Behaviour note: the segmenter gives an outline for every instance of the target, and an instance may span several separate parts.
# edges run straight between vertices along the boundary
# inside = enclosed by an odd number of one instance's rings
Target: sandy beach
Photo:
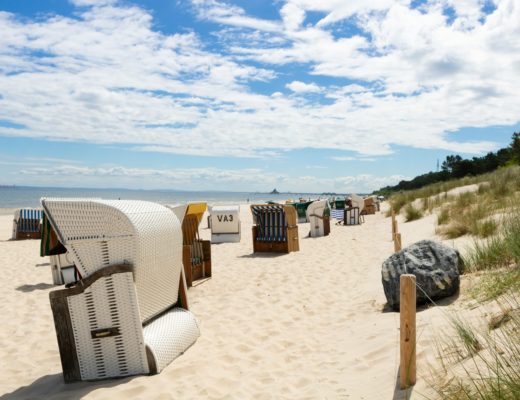
[[[417,315],[418,342],[417,346],[418,384],[407,392],[398,390],[397,376],[399,363],[399,314],[385,309],[386,301],[381,282],[381,264],[393,251],[390,230],[390,220],[381,213],[365,217],[366,222],[359,226],[341,226],[332,224],[329,237],[308,238],[309,223],[299,224],[300,251],[284,255],[253,255],[251,233],[252,218],[248,205],[241,208],[242,238],[240,243],[212,245],[213,278],[196,283],[189,291],[191,309],[199,321],[202,334],[196,344],[158,375],[71,384],[63,384],[59,355],[48,296],[53,288],[48,258],[39,258],[39,240],[10,241],[12,215],[0,215],[0,259],[3,271],[0,287],[1,326],[0,333],[0,395],[10,399],[252,399],[384,399],[419,398],[429,390],[426,378],[435,362],[435,344],[441,333],[449,324],[445,314],[462,307],[463,297],[446,299],[438,307],[422,308]],[[400,222],[404,246],[422,239],[435,238],[435,216],[428,216],[420,220],[408,223]],[[463,249],[468,240],[462,239],[446,244]],[[210,238],[210,231],[202,224],[200,231],[204,238]],[[465,310],[467,317],[482,310]]]

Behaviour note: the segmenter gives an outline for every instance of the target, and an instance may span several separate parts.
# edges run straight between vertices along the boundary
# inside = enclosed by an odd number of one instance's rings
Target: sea
[[[329,197],[314,193],[285,193],[275,194],[252,192],[197,191],[151,190],[117,189],[60,188],[16,186],[0,186],[0,213],[5,214],[15,209],[28,207],[35,208],[40,208],[40,198],[49,197],[72,198],[70,197],[113,199],[140,200],[150,201],[169,205],[191,202],[203,201],[211,205],[224,204],[263,203],[269,201],[281,202],[290,199],[297,201],[301,198],[312,199]]]

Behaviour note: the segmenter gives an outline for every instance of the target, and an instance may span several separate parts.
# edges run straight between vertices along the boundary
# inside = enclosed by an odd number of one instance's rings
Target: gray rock
[[[400,274],[412,274],[416,276],[417,293],[417,304],[427,303],[430,299],[434,300],[454,295],[459,287],[459,265],[461,258],[457,251],[438,242],[427,240],[422,240],[390,256],[382,265],[382,281],[385,294],[389,305],[395,310],[399,310],[400,292]]]

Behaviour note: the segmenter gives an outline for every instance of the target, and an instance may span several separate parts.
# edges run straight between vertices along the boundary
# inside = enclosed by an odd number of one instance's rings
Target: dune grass
[[[437,233],[445,238],[455,238],[465,235],[472,235],[475,241],[464,257],[464,268],[459,272],[475,274],[475,282],[468,292],[479,304],[488,304],[492,301],[503,303],[502,313],[489,321],[487,330],[482,331],[457,318],[451,318],[453,335],[446,335],[447,342],[437,349],[443,374],[437,376],[432,386],[438,398],[449,400],[520,400],[520,285],[520,166],[513,166],[480,176],[440,183],[417,190],[395,194],[389,200],[396,213],[402,213],[406,221],[412,221],[432,212],[437,215]],[[477,190],[456,195],[447,193],[450,189],[474,183],[478,184]]]
[[[444,376],[434,379],[432,387],[439,398],[445,400],[518,400],[520,396],[520,306],[513,297],[502,309],[501,313],[493,317],[489,322],[487,331],[478,330],[466,322],[459,319],[452,319],[453,330],[455,335],[448,340],[443,351],[437,352],[443,360]]]
[[[403,213],[406,222],[418,219],[429,213],[436,213],[438,225],[436,233],[447,239],[453,239],[467,234],[480,238],[488,238],[498,233],[499,223],[492,217],[497,213],[511,208],[511,203],[520,203],[520,166],[513,166],[475,177],[467,178],[434,184],[421,189],[404,192],[393,195],[389,199],[391,206],[396,213]],[[457,195],[447,193],[452,189],[471,184],[478,184],[477,190],[464,192]],[[387,215],[391,215],[391,208]]]
[[[423,213],[420,209],[416,208],[411,204],[408,204],[405,208],[404,213],[405,211],[405,221],[408,222],[412,221],[417,220],[423,217]]]

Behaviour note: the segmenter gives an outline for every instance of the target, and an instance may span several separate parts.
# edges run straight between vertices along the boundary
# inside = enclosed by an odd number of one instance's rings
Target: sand
[[[390,233],[390,220],[381,213],[367,217],[362,226],[332,226],[329,237],[308,238],[309,224],[299,224],[300,251],[286,255],[252,255],[251,218],[248,206],[241,206],[242,238],[240,243],[212,245],[213,278],[200,282],[188,291],[192,309],[200,324],[201,336],[195,345],[158,375],[69,384],[63,384],[59,355],[48,297],[53,288],[48,258],[39,258],[39,240],[10,241],[12,216],[0,216],[0,262],[3,274],[0,283],[0,394],[2,398],[25,399],[288,399],[384,399],[419,398],[429,389],[426,379],[435,360],[435,343],[449,324],[446,314],[460,308],[464,300],[453,298],[442,301],[441,306],[424,309],[417,314],[418,334],[418,385],[405,393],[396,387],[399,358],[399,314],[384,309],[386,301],[381,282],[381,264],[394,251]],[[434,215],[409,223],[399,220],[404,245],[435,236]],[[200,231],[204,238],[209,238],[211,232],[203,226]],[[468,241],[446,243],[463,248]]]

